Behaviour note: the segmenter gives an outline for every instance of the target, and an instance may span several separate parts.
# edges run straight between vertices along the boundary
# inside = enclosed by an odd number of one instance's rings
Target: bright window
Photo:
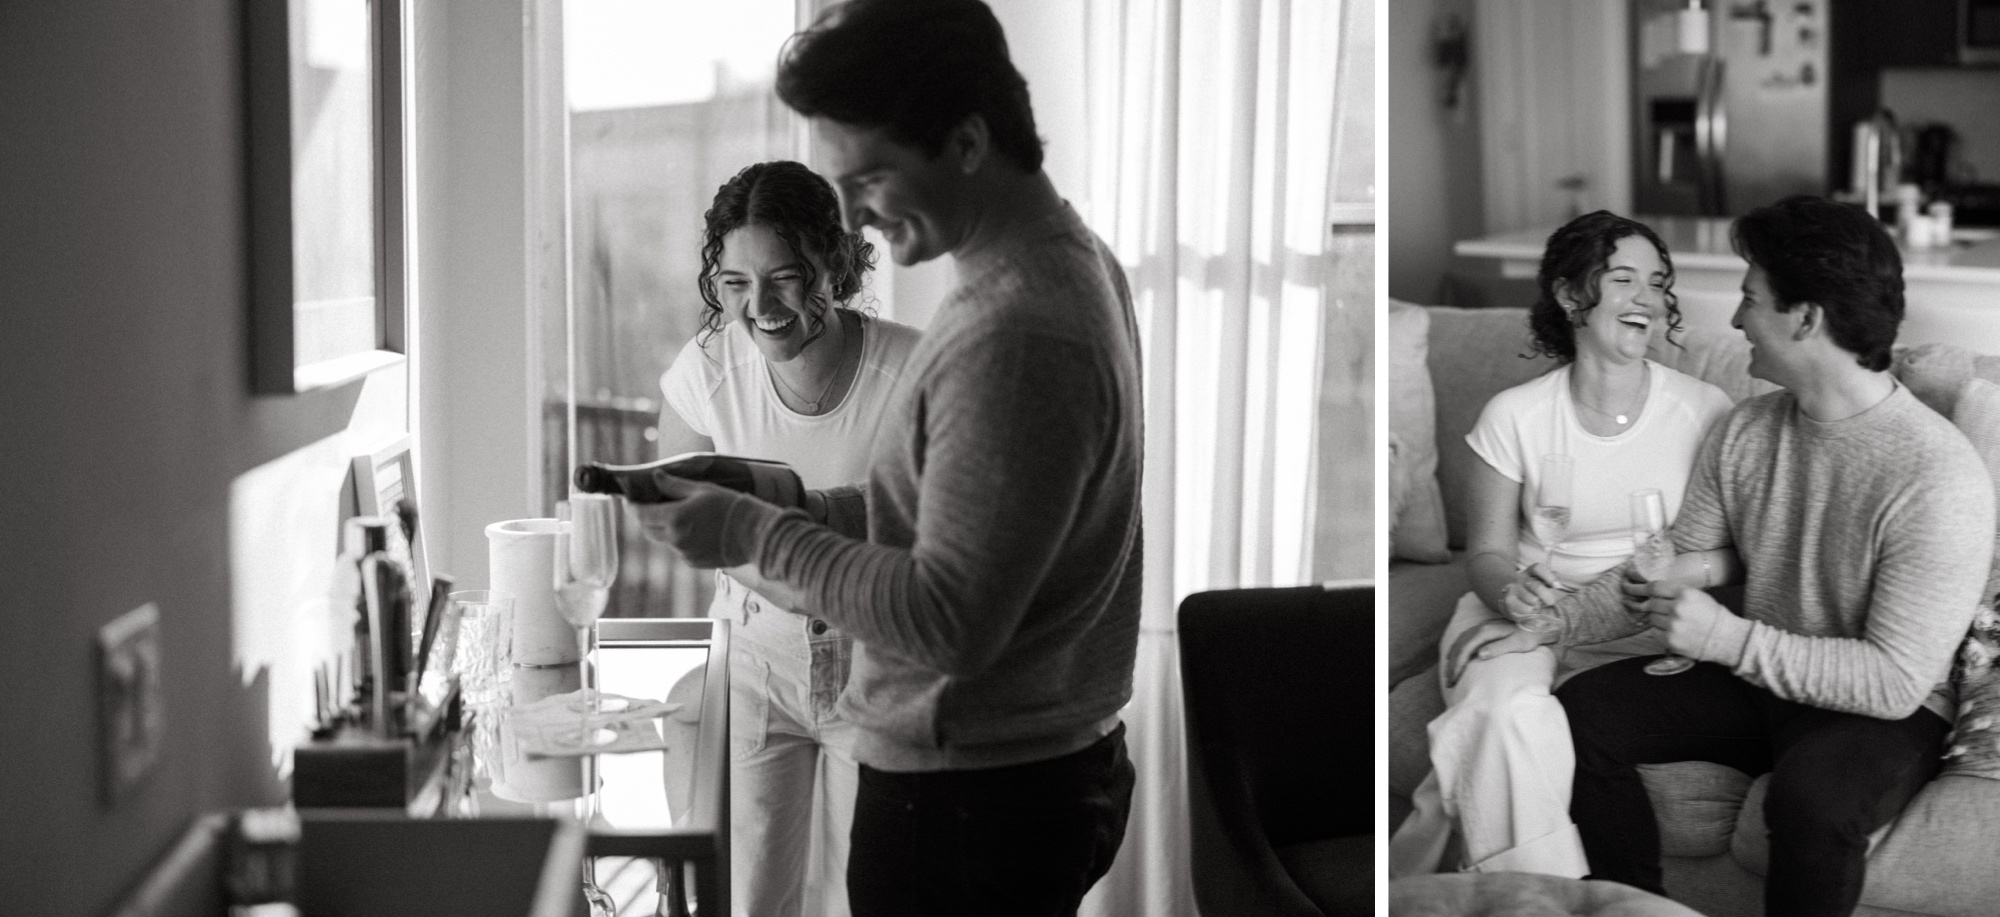
[[[563,12],[565,92],[569,101],[571,293],[576,307],[577,460],[635,463],[654,459],[660,375],[697,330],[702,305],[696,287],[704,212],[717,188],[740,168],[762,160],[797,157],[801,127],[772,91],[777,55],[797,26],[794,0],[565,0]],[[669,551],[627,525],[611,615],[698,615],[706,613],[713,579],[681,565]],[[566,319],[561,301],[542,304],[545,493],[550,504],[566,491]]]

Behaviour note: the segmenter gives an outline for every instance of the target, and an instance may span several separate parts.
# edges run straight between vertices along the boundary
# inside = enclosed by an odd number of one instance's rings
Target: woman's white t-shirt
[[[703,347],[697,338],[689,341],[660,380],[665,401],[692,430],[713,440],[717,452],[784,462],[796,471],[807,488],[820,489],[866,481],[872,441],[900,372],[921,333],[914,328],[860,314],[862,354],[857,376],[839,405],[821,415],[803,415],[784,406],[776,390],[771,367],[739,324],[728,324]]]
[[[1506,478],[1521,484],[1518,560],[1529,564],[1547,559],[1562,580],[1580,585],[1623,563],[1632,554],[1630,493],[1652,487],[1662,491],[1669,523],[1676,516],[1698,448],[1710,428],[1732,409],[1731,400],[1717,387],[1649,360],[1649,391],[1641,414],[1624,430],[1612,436],[1595,436],[1581,426],[1569,383],[1570,365],[1494,395],[1466,439],[1473,451]],[[1573,459],[1573,496],[1571,524],[1552,559],[1527,524],[1540,484],[1542,455],[1565,454]]]

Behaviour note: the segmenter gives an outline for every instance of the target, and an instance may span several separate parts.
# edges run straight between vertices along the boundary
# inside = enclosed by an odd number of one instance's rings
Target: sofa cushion
[[[1389,375],[1388,472],[1390,496],[1390,556],[1423,563],[1442,563],[1450,560],[1443,505],[1436,476],[1437,464],[1434,391],[1426,363],[1430,317],[1423,307],[1391,301],[1388,328]]]
[[[1465,551],[1453,552],[1450,564],[1438,565],[1391,562],[1388,604],[1389,662],[1389,685],[1393,687],[1405,679],[1434,665],[1437,658],[1438,644],[1460,598],[1471,590]]]
[[[1390,689],[1388,701],[1388,783],[1391,793],[1410,799],[1431,770],[1427,725],[1446,710],[1436,666],[1433,665]]]
[[[1719,855],[1728,852],[1752,778],[1733,768],[1705,761],[1687,761],[1667,764],[1640,765],[1638,769],[1652,802],[1659,828],[1662,855],[1695,857]]]
[[[1464,441],[1486,403],[1498,392],[1527,381],[1556,367],[1556,361],[1547,357],[1521,358],[1530,351],[1526,309],[1467,309],[1435,306],[1426,308],[1431,322],[1427,363],[1435,394],[1437,471],[1452,548],[1463,548],[1468,524],[1466,517],[1470,477],[1481,461]]]
[[[2000,911],[2000,833],[1993,826],[2000,823],[2000,781],[1971,776],[1945,774],[1923,788],[1873,846],[1863,901],[1874,906],[1948,917],[1988,917]]]
[[[1892,371],[1914,395],[1945,417],[1954,417],[1958,397],[1968,379],[1977,378],[2000,383],[2000,356],[1979,354],[1952,344],[1932,343],[1894,349]]]
[[[1746,338],[1736,333],[1711,330],[1684,330],[1673,335],[1674,343],[1665,342],[1664,336],[1656,335],[1648,348],[1648,357],[1658,363],[1717,386],[1736,403],[1746,398],[1776,390],[1777,385],[1748,376],[1750,347]]]

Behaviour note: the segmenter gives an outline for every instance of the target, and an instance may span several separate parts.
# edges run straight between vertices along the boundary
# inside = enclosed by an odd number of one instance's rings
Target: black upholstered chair
[[[1185,702],[1194,889],[1203,915],[1331,917],[1372,913],[1374,846],[1374,710],[1373,587],[1334,588],[1308,587],[1213,591],[1190,595],[1180,606],[1178,631]]]

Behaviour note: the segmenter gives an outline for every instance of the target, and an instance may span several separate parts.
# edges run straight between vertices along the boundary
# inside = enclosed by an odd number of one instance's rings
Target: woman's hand
[[[1536,563],[1525,570],[1513,581],[1507,584],[1501,592],[1502,612],[1510,621],[1518,621],[1523,617],[1543,611],[1572,590],[1560,581],[1546,563]]]
[[[1508,653],[1529,652],[1543,645],[1546,637],[1526,632],[1510,621],[1498,618],[1485,620],[1461,633],[1446,659],[1445,685],[1447,689],[1455,687],[1471,661],[1488,659]]]

